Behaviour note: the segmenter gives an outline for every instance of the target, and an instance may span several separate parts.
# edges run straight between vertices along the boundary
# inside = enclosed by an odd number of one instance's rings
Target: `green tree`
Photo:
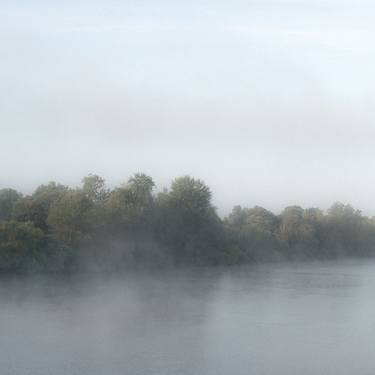
[[[47,222],[55,236],[60,240],[69,245],[76,245],[90,234],[90,216],[93,205],[91,200],[79,189],[69,189],[56,201],[54,201],[50,208],[47,220]]]
[[[13,189],[7,188],[9,189],[1,189],[0,192],[0,221],[3,220],[10,220],[13,214],[14,208],[17,202],[22,196],[22,195],[15,190]]]
[[[82,179],[82,185],[83,183],[82,189],[83,193],[96,204],[103,202],[108,198],[109,194],[109,190],[106,188],[105,181],[102,177],[94,174],[90,174]]]
[[[60,199],[60,197],[69,189],[65,186],[51,181],[48,185],[40,185],[31,196],[27,196],[18,200],[15,206],[13,216],[15,220],[25,222],[29,221],[33,222],[35,226],[45,231],[48,231],[48,226],[47,219],[51,205]]]
[[[154,201],[153,194],[152,192],[154,185],[152,178],[144,174],[136,174],[129,179],[127,183],[116,189],[110,194],[106,207],[108,220],[110,225],[110,230],[123,234],[132,232],[134,234],[148,230],[151,222],[152,216],[151,218]]]
[[[316,232],[316,228],[311,220],[305,220],[310,215],[304,209],[298,206],[289,206],[283,210],[280,216],[280,223],[278,233],[279,240],[284,249],[286,257],[300,259],[313,257],[319,244],[319,240]]]
[[[356,210],[348,204],[346,205],[340,202],[336,202],[327,210],[327,214],[325,219],[324,232],[324,246],[331,254],[331,256],[336,256],[353,255],[360,252],[363,245],[362,242],[362,230],[364,226],[364,219],[359,210]]]
[[[44,234],[40,228],[36,228],[31,222],[23,222],[7,221],[5,222],[0,222],[0,271],[5,272],[45,271],[61,271],[68,265],[68,261],[70,257],[70,250]]]
[[[222,224],[214,208],[211,203],[211,190],[200,180],[195,179],[188,176],[184,176],[174,180],[171,185],[171,190],[160,193],[157,198],[157,209],[156,232],[157,237],[169,250],[172,257],[176,263],[183,263],[204,264],[217,263],[224,255],[224,241]]]
[[[253,261],[257,261],[274,259],[278,257],[278,243],[275,234],[277,229],[278,221],[277,217],[271,212],[261,207],[257,206],[253,208],[243,208],[240,206],[235,206],[230,214],[225,220],[226,226],[231,237],[231,247],[237,248],[237,263]]]

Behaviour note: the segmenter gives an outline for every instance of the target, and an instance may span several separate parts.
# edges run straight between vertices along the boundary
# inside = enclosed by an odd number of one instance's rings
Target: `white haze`
[[[374,162],[375,116],[372,107],[374,96],[373,67],[375,63],[373,4],[368,1],[305,0],[301,1],[156,1],[17,1],[1,0],[0,5],[0,187],[12,186],[28,193],[39,184],[52,180],[77,186],[81,177],[91,172],[103,175],[111,187],[125,180],[134,172],[143,171],[153,176],[159,187],[167,185],[172,178],[186,173],[201,178],[213,189],[216,204],[224,214],[235,204],[251,206],[257,204],[276,211],[290,204],[326,207],[336,199],[350,203],[371,215],[375,214],[374,196],[375,175],[372,171]]]

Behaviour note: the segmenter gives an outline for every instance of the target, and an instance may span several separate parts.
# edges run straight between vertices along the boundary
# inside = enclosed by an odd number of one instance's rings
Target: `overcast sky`
[[[125,180],[134,172],[142,171],[153,176],[159,188],[167,186],[173,177],[186,174],[203,179],[213,190],[215,204],[224,215],[235,203],[246,206],[261,205],[276,212],[290,204],[327,208],[334,200],[348,202],[370,215],[375,215],[375,77],[375,7],[371,1],[351,0],[246,0],[196,0],[74,1],[0,0],[0,187],[14,187],[26,193],[31,192],[38,184],[53,180],[72,185],[79,184],[81,177],[89,173],[101,174],[111,187]]]

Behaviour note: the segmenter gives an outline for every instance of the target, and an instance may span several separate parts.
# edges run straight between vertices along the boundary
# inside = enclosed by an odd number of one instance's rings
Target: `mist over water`
[[[239,267],[220,269],[177,270],[158,273],[132,273],[125,276],[83,275],[71,277],[16,278],[2,278],[0,288],[0,373],[4,375],[45,374],[78,374],[82,375],[113,374],[216,374],[372,374],[375,367],[372,347],[375,330],[375,306],[373,295],[375,288],[375,262],[342,262],[337,262]]]
[[[373,74],[375,61],[375,3],[368,0],[191,0],[186,2],[166,0],[64,0],[0,1],[0,375],[375,375],[375,210],[374,197],[375,123]]]

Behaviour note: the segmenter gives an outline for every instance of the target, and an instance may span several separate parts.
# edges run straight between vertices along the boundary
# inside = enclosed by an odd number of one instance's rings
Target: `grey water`
[[[45,375],[49,374],[106,375],[122,374],[191,375],[234,375],[351,374],[375,374],[375,261],[341,262],[268,265],[214,269],[203,269],[129,273],[124,276],[84,275],[72,277],[0,278],[0,375]]]

